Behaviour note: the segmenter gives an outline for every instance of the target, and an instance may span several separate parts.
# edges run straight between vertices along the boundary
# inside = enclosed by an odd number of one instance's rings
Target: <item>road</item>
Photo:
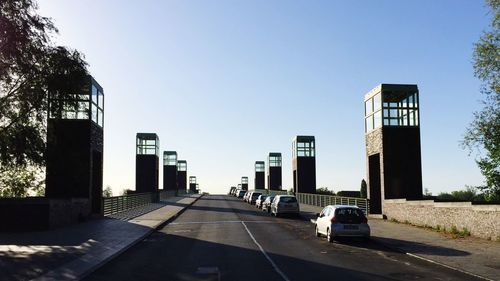
[[[473,277],[390,250],[372,241],[352,240],[329,243],[324,239],[315,238],[314,227],[308,220],[300,218],[275,218],[233,197],[221,195],[202,197],[174,221],[157,231],[98,270],[84,279],[87,280],[271,280],[282,281],[295,280],[475,280]]]

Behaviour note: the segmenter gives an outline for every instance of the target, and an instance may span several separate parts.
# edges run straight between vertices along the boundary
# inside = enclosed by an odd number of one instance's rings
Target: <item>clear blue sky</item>
[[[473,44],[488,25],[489,16],[482,0],[360,1],[276,1],[272,0],[230,1],[86,1],[42,0],[39,13],[52,18],[61,32],[55,39],[57,43],[75,48],[84,53],[91,73],[105,90],[105,129],[104,184],[111,186],[116,194],[125,188],[135,188],[135,133],[140,132],[155,132],[160,136],[161,150],[177,150],[180,159],[188,160],[188,175],[196,175],[203,192],[226,193],[231,185],[239,184],[241,176],[248,176],[253,187],[254,161],[266,159],[268,152],[277,151],[283,153],[283,186],[291,188],[291,138],[296,135],[315,135],[317,147],[317,185],[336,190],[358,190],[361,179],[366,177],[363,96],[379,83],[410,83],[419,85],[420,98],[423,183],[433,193],[460,189],[467,185],[480,185],[483,179],[472,157],[460,147],[460,141],[474,111],[480,107],[479,81],[473,77],[472,60]]]

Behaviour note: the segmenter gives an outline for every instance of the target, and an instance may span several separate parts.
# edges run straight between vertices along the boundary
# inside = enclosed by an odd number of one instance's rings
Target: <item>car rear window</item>
[[[365,217],[363,212],[359,209],[353,208],[337,208],[335,211],[335,216],[339,222],[344,223],[361,223],[364,217]]]
[[[280,200],[280,202],[287,203],[292,203],[297,202],[296,198],[294,197],[281,197]]]
[[[254,193],[253,192],[252,197],[257,197],[262,194],[260,193]]]

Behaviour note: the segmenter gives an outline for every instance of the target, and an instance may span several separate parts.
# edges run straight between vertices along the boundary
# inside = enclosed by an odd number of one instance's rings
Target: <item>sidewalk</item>
[[[492,241],[471,237],[454,239],[437,232],[404,224],[390,222],[386,220],[369,218],[369,223],[371,230],[372,240],[387,247],[404,253],[411,256],[448,267],[457,270],[488,280],[500,280],[500,242]],[[311,219],[315,219],[315,214],[321,212],[322,208],[315,206],[300,204],[302,216]]]
[[[192,195],[183,197],[173,197],[159,203],[147,205],[121,214],[115,214],[113,218],[105,218],[93,219],[86,222],[48,231],[38,232],[10,233],[0,233],[0,280],[75,280],[83,277],[143,239],[156,229],[176,217],[187,207],[195,202],[202,195]]]

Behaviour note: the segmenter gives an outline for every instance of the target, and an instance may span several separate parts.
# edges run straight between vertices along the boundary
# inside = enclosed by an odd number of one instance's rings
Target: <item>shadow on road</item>
[[[209,268],[217,268],[220,274],[220,280],[232,280],[247,281],[263,280],[270,281],[283,279],[263,255],[260,251],[221,243],[216,243],[178,235],[167,234],[160,232],[156,232],[139,244],[123,254],[83,280],[205,280],[219,280],[215,274],[197,274],[198,269],[202,267]],[[334,273],[335,280],[399,280],[386,275],[380,275],[342,267],[338,266],[305,260],[283,255],[268,253],[269,257],[274,261],[278,268],[283,269],[291,280],[323,280],[330,279]]]

